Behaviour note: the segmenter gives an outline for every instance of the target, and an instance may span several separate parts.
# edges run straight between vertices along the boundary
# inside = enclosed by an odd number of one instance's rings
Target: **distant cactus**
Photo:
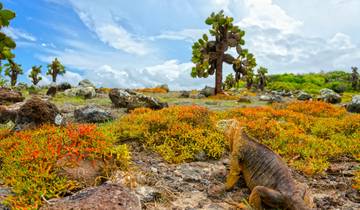
[[[251,89],[254,83],[254,73],[252,69],[248,69],[245,75],[246,84],[246,88],[249,90]]]
[[[35,85],[36,86],[42,79],[41,75],[40,77],[41,73],[41,69],[42,67],[41,65],[39,66],[33,66],[31,71],[29,75],[29,77],[32,81],[33,85]]]
[[[235,78],[236,82],[244,78],[248,82],[248,86],[252,87],[253,73],[254,75],[253,70],[256,66],[256,60],[253,54],[249,53],[247,49],[242,49],[239,45],[236,49],[239,55],[237,59],[234,60],[233,65],[233,69],[235,73]]]
[[[52,63],[48,65],[48,70],[46,74],[49,75],[51,75],[52,79],[53,82],[56,83],[56,80],[58,75],[62,75],[66,73],[65,67],[63,66],[57,58],[55,58],[55,59]]]
[[[352,71],[351,78],[352,88],[355,90],[357,90],[359,85],[359,74],[357,70],[359,69],[356,67],[352,67]]]
[[[257,70],[258,74],[257,73],[258,88],[262,91],[264,91],[264,89],[267,84],[267,79],[266,75],[268,72],[267,68],[261,67]]]
[[[252,54],[247,53],[247,50],[243,50],[241,46],[246,43],[243,39],[245,32],[233,24],[233,18],[224,15],[223,10],[216,14],[212,13],[205,21],[206,25],[211,25],[212,29],[209,30],[210,35],[216,39],[211,42],[205,33],[192,47],[192,61],[196,66],[192,68],[191,77],[201,77],[205,78],[211,75],[215,74],[215,94],[222,93],[222,66],[223,62],[234,65],[237,60],[238,64],[236,70],[249,66],[249,64],[253,64],[255,60]],[[235,46],[239,54],[238,58],[235,58],[231,55],[225,52],[231,48]],[[254,60],[247,59],[246,56],[250,57],[250,54]]]
[[[224,82],[223,89],[230,89],[234,87],[235,87],[236,83],[235,79],[233,74],[232,73],[228,75],[227,76]]]
[[[11,86],[14,87],[16,85],[18,76],[24,73],[23,72],[23,71],[20,64],[15,63],[12,59],[9,59],[7,64],[3,65],[6,67],[5,70],[5,75],[9,77],[10,77]]]

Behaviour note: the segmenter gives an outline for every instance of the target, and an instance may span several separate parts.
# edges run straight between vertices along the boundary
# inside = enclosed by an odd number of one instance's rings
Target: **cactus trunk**
[[[222,89],[222,66],[224,54],[223,45],[222,45],[219,50],[219,55],[216,62],[216,66],[215,83],[215,94],[219,94],[223,92]]]
[[[55,73],[53,74],[52,75],[52,79],[53,83],[56,83],[56,79],[57,75]]]
[[[16,75],[15,71],[14,69],[11,75],[11,86],[14,87],[15,87],[17,80],[17,73]]]

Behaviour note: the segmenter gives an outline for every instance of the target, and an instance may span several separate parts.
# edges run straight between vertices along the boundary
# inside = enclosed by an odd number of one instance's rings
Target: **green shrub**
[[[213,114],[209,110],[203,107],[195,106],[177,106],[167,108],[157,111],[152,111],[149,109],[138,109],[116,122],[114,127],[117,135],[120,141],[133,140],[141,142],[147,147],[158,153],[167,161],[171,163],[179,163],[194,160],[197,154],[203,153],[210,158],[218,158],[222,156],[226,145],[222,134],[214,129]]]
[[[283,90],[288,91],[292,91],[297,89],[297,87],[296,83],[284,82],[270,82],[267,87],[268,89],[272,90],[276,90],[280,91]]]
[[[343,82],[339,82],[337,81],[335,82],[328,83],[327,82],[326,87],[333,90],[338,93],[344,93],[346,91],[350,91],[351,87],[351,85]]]

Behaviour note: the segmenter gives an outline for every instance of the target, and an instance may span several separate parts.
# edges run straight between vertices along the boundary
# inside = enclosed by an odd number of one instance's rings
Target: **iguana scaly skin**
[[[247,185],[251,190],[251,194],[249,198],[249,204],[256,209],[263,209],[264,204],[273,208],[280,208],[294,210],[300,210],[311,209],[312,206],[310,198],[306,190],[306,185],[297,185],[292,177],[289,169],[279,155],[275,153],[270,149],[264,145],[258,143],[247,135],[241,128],[236,120],[225,120],[227,121],[222,121],[218,124],[225,132],[225,136],[229,139],[230,143],[231,158],[230,159],[230,171],[225,185],[225,189],[228,190],[232,189],[239,179],[241,171]]]

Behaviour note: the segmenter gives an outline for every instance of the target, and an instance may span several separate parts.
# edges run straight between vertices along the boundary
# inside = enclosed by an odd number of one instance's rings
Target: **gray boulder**
[[[351,102],[346,106],[347,111],[354,113],[360,113],[360,95],[354,95],[352,98]]]
[[[275,103],[273,102],[280,103],[284,101],[283,98],[279,95],[261,95],[259,98],[260,101],[265,101],[271,103]]]
[[[21,130],[35,128],[43,124],[56,124],[56,118],[59,114],[60,116],[60,111],[58,109],[54,104],[36,97],[32,97],[32,98],[28,100],[18,109],[15,124],[14,130],[18,131]]]
[[[0,87],[0,105],[3,104],[8,104],[20,102],[24,100],[24,98],[21,93],[21,92],[9,89],[10,88],[6,88]]]
[[[200,94],[202,94],[206,97],[208,97],[214,95],[215,95],[215,88],[207,86],[205,86],[205,88],[200,91]]]
[[[74,110],[74,116],[77,122],[88,123],[100,123],[108,121],[114,119],[110,112],[104,110],[94,105],[89,105],[82,108]]]
[[[260,101],[264,101],[271,102],[272,98],[270,95],[261,95],[259,98]]]
[[[332,90],[330,89],[325,88],[325,89],[320,90],[320,97],[319,95],[318,100],[324,101],[325,102],[334,104],[342,102],[341,101],[341,96]]]
[[[20,108],[24,103],[22,102],[18,102],[20,103],[13,104],[9,106],[6,106],[0,105],[0,124],[4,124],[9,122],[10,121],[15,122],[17,115],[17,113]]]
[[[86,99],[90,99],[96,97],[96,92],[95,88],[91,87],[86,87],[80,86],[78,87],[65,90],[64,94],[68,96],[74,97],[77,96],[84,97]]]
[[[269,102],[275,103],[279,103],[284,102],[283,97],[279,95],[274,95],[272,96],[271,97],[271,101]]]
[[[250,96],[241,96],[238,100],[239,103],[252,103]]]
[[[131,190],[116,184],[106,184],[96,187],[86,188],[70,196],[60,199],[49,200],[48,204],[39,209],[53,210],[74,209],[85,209],[100,210],[104,209],[123,210],[142,210],[140,200]]]
[[[156,110],[168,107],[168,105],[169,104],[160,102],[158,99],[138,93],[128,89],[124,90],[115,88],[110,91],[109,96],[114,106],[118,108],[127,108],[128,110],[132,110],[136,108],[144,107],[154,109]]]
[[[142,202],[152,202],[157,200],[161,198],[161,193],[159,191],[152,187],[148,186],[138,186],[135,190],[136,193]]]
[[[60,91],[64,91],[68,89],[71,89],[72,88],[71,84],[67,82],[64,82],[58,85],[57,86],[57,90]]]
[[[180,94],[180,96],[178,97],[183,98],[189,98],[190,96],[190,91],[181,91]]]
[[[303,101],[309,100],[312,99],[312,96],[309,94],[303,91],[300,91],[297,96],[297,99]]]
[[[89,80],[87,79],[83,79],[85,80],[80,81],[78,85],[78,86],[83,87],[91,87],[95,89],[96,89],[95,85]]]
[[[207,97],[204,95],[205,94],[200,93],[198,94],[192,95],[191,98],[196,99],[202,99]]]
[[[289,91],[284,90],[278,91],[274,90],[270,92],[272,93],[270,94],[274,95],[278,95],[284,97],[289,97],[293,94]]]

